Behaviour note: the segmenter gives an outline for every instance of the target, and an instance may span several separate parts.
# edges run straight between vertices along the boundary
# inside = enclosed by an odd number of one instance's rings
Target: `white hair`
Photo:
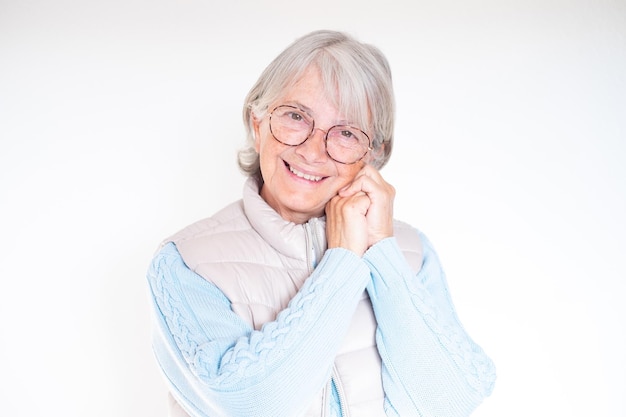
[[[243,116],[247,134],[245,147],[239,151],[238,158],[239,167],[246,175],[260,178],[259,156],[254,147],[254,137],[253,118],[260,119],[265,116],[270,105],[279,100],[300,78],[308,68],[315,66],[319,70],[327,96],[340,111],[368,132],[371,137],[373,159],[369,162],[378,169],[384,166],[388,160],[392,151],[395,108],[391,74],[387,60],[378,48],[358,41],[346,34],[341,32],[323,30],[310,33],[298,39],[289,46],[268,65],[246,97],[243,110]]]

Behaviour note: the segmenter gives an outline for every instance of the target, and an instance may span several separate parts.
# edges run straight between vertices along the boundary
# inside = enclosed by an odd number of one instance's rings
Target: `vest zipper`
[[[340,407],[341,413],[341,417],[350,417],[348,406],[347,408],[347,402],[343,385],[339,377],[339,374],[336,366],[333,366],[332,379],[339,398]]]
[[[320,220],[316,218],[312,218],[308,222],[304,224],[306,248],[309,273],[312,273],[323,255],[324,249],[324,240],[320,235]],[[331,394],[333,385],[338,386],[338,378],[335,378],[336,370],[333,365],[333,372],[331,378],[323,389],[321,417],[327,417],[329,410]],[[345,396],[343,392],[343,387],[337,389],[339,397],[342,417],[348,417],[347,410],[345,403]]]
[[[323,247],[323,240],[320,236],[320,220],[316,218],[312,218],[308,222],[304,224],[306,239],[307,261],[308,259],[309,272],[312,273],[323,254],[324,249]]]
[[[307,264],[309,275],[313,272],[315,265],[314,252],[313,248],[311,228],[308,222],[303,225],[305,233],[306,254]]]

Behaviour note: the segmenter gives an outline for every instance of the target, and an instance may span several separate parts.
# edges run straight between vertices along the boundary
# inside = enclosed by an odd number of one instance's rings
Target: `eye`
[[[292,112],[288,112],[287,115],[289,118],[295,121],[301,121],[304,119],[303,117],[300,113],[293,111]]]
[[[348,128],[343,127],[336,127],[329,132],[329,137],[345,145],[349,145],[356,142],[360,142],[360,137],[358,133]]]
[[[288,125],[301,125],[303,124],[308,125],[312,122],[309,116],[305,113],[299,109],[291,106],[281,106],[277,108],[275,116],[280,119],[281,123],[284,123]]]
[[[346,126],[336,126],[328,132],[327,140],[328,138],[328,143],[334,147],[351,148],[362,148],[363,146],[367,146],[368,142],[366,135],[359,130]]]

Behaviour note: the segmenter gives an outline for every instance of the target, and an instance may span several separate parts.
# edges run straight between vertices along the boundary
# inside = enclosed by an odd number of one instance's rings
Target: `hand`
[[[366,165],[356,176],[352,183],[338,191],[339,197],[347,197],[362,192],[366,194],[370,201],[370,205],[367,211],[366,216],[368,235],[368,248],[383,239],[393,236],[393,203],[395,196],[395,188],[383,179],[378,170],[368,165]]]
[[[332,248],[341,247],[352,251],[359,256],[363,255],[367,249],[368,231],[366,216],[370,205],[370,201],[365,192],[358,192],[346,197],[335,196],[326,204],[326,232],[328,244],[328,248]]]
[[[382,239],[393,236],[393,200],[395,196],[395,188],[385,181],[377,170],[370,166],[365,166],[356,176],[352,183],[340,190],[336,196],[326,205],[327,223],[327,235],[329,248],[342,247],[353,251],[360,256],[371,246]]]

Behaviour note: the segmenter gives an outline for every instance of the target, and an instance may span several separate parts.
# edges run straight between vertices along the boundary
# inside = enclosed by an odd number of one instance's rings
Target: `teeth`
[[[319,176],[315,176],[303,173],[296,170],[289,166],[290,171],[297,176],[304,179],[311,181],[315,181],[315,182],[319,181],[323,179],[323,177]]]

